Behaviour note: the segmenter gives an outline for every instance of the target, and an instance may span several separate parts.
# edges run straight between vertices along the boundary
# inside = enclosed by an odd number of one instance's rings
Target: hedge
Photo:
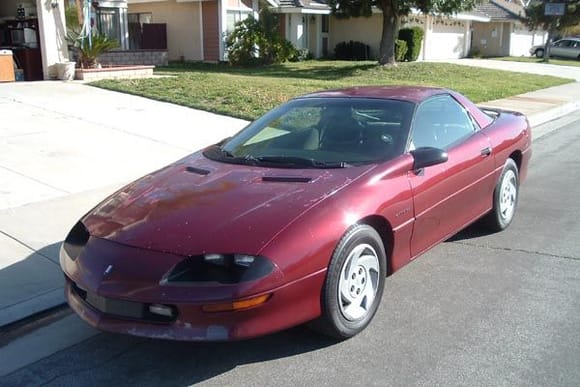
[[[406,41],[407,47],[407,51],[405,56],[405,60],[410,61],[415,61],[418,59],[421,48],[421,44],[424,36],[424,31],[419,27],[412,27],[410,28],[404,28],[399,30],[399,39]]]
[[[361,42],[350,40],[352,41],[338,43],[335,48],[335,58],[338,60],[350,60],[354,61],[361,60],[367,60],[371,59],[370,50],[370,46],[367,45]]]

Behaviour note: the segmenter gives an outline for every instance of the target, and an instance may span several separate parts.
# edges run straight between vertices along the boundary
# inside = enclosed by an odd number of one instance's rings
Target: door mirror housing
[[[410,152],[414,159],[413,166],[414,170],[419,170],[429,166],[440,164],[448,161],[448,156],[447,152],[442,149],[437,148],[433,147],[420,147]]]

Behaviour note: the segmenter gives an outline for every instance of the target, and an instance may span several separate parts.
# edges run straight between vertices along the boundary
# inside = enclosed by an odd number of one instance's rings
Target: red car
[[[373,318],[382,297],[385,277],[480,218],[494,231],[506,229],[514,218],[520,182],[525,178],[531,151],[531,132],[527,119],[522,114],[500,111],[482,111],[462,95],[446,89],[418,87],[357,87],[305,95],[287,102],[254,121],[236,135],[127,185],[90,211],[73,228],[62,245],[60,263],[66,277],[66,297],[73,310],[88,323],[103,330],[141,336],[182,340],[231,340],[259,336],[307,322],[321,332],[339,338],[349,338],[364,329]]]

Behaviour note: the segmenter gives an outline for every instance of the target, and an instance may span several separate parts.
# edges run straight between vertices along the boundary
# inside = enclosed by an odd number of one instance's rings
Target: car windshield
[[[414,108],[414,103],[391,99],[346,98],[304,98],[293,100],[274,109],[249,125],[236,135],[222,144],[207,149],[203,154],[208,158],[219,161],[272,167],[295,168],[336,168],[381,162],[397,157],[403,153],[408,136],[410,119]]]

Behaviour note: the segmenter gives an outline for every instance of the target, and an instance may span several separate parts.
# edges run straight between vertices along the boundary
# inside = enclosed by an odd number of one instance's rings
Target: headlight
[[[79,256],[90,237],[90,235],[83,223],[79,221],[71,230],[65,239],[62,248],[71,259],[74,260]]]
[[[173,267],[163,278],[160,283],[163,285],[168,284],[180,284],[206,282],[216,282],[226,284],[232,284],[255,280],[263,277],[269,274],[273,271],[274,267],[273,263],[265,257],[242,254],[204,254],[206,255],[192,256],[185,259]]]

